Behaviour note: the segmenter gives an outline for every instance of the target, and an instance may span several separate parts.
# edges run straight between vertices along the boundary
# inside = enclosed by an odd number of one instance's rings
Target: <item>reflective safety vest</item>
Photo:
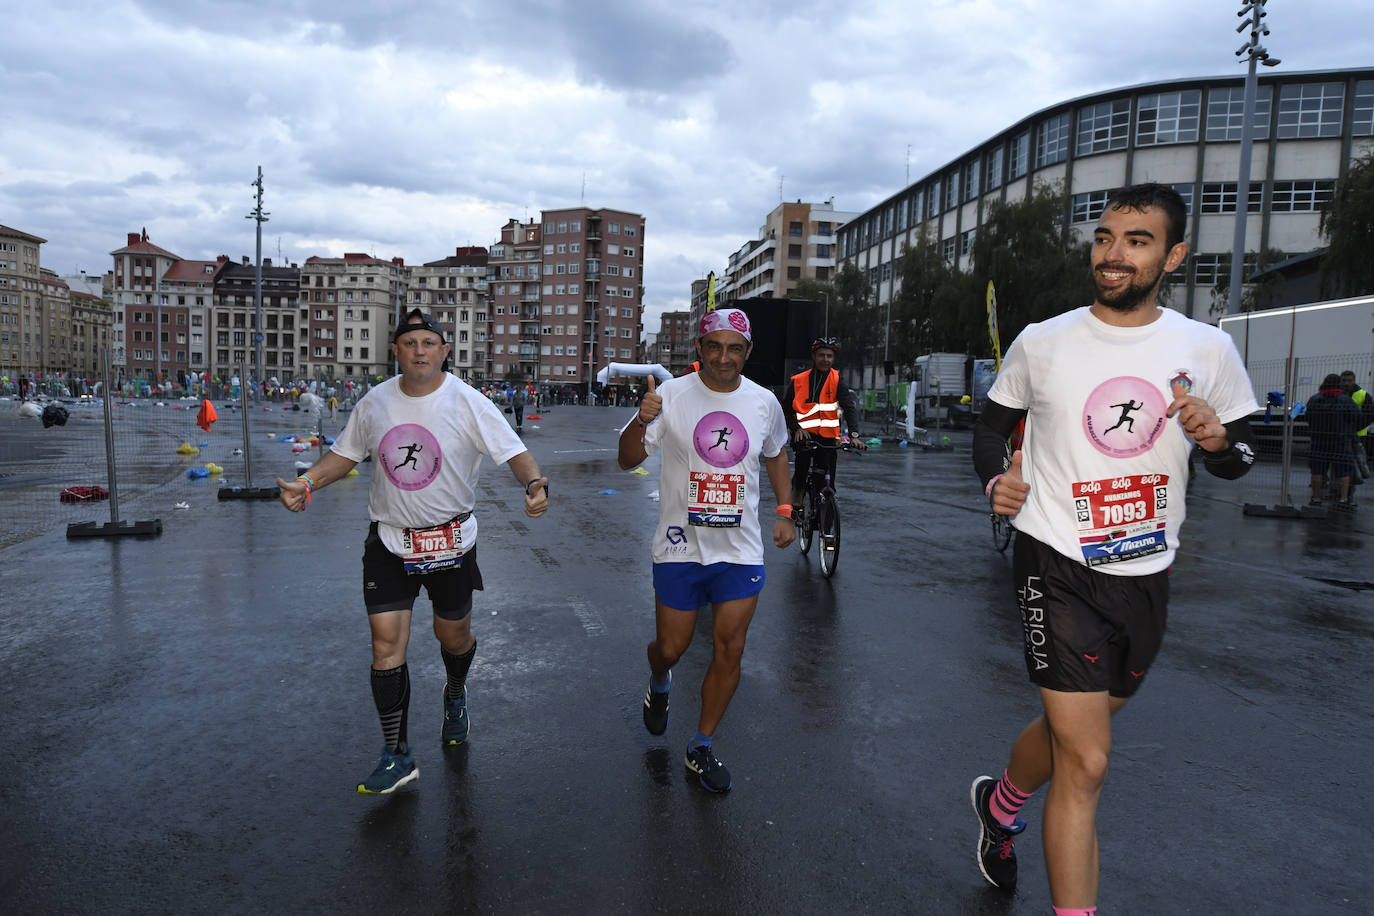
[[[1365,401],[1368,396],[1368,392],[1359,387],[1351,396],[1357,406],[1362,408]],[[1362,427],[1357,431],[1356,435],[1360,437],[1365,437],[1368,433],[1368,425]]]
[[[808,401],[811,369],[793,376],[794,396],[792,404],[800,428],[810,433],[830,438],[839,438],[840,422],[838,396],[839,379],[837,370],[832,368],[822,386],[819,402],[813,403]]]

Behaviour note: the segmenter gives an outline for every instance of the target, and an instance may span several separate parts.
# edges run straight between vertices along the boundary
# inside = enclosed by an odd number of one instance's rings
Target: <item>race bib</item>
[[[1167,499],[1168,475],[1145,474],[1073,483],[1073,511],[1083,555],[1088,566],[1093,566],[1124,562],[1166,551]]]
[[[387,549],[402,560],[407,574],[422,574],[461,566],[465,546],[465,526],[471,526],[466,532],[466,543],[471,544],[475,536],[475,521],[469,512],[441,525],[429,528],[400,528],[378,521],[378,532]]]
[[[745,501],[745,483],[743,474],[710,473],[694,471],[689,473],[688,490],[688,523],[693,526],[718,528],[731,527],[740,527],[743,516]]]

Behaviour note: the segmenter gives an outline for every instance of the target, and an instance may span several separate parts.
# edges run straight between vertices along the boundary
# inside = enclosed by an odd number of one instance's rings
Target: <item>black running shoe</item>
[[[643,706],[643,719],[646,729],[653,735],[658,736],[664,734],[669,720],[669,692],[656,692],[651,687],[646,690]],[[671,671],[668,678],[671,686]]]
[[[997,783],[995,778],[988,776],[980,776],[973,781],[970,791],[972,805],[979,819],[980,833],[977,849],[977,860],[980,871],[988,882],[999,889],[1010,891],[1015,889],[1017,878],[1017,863],[1013,845],[1015,837],[1026,828],[1024,822],[1018,820],[1010,828],[999,823],[990,811],[990,800]]]
[[[728,769],[714,755],[711,747],[704,745],[688,750],[685,760],[687,769],[698,776],[701,786],[714,793],[728,792],[732,784]]]

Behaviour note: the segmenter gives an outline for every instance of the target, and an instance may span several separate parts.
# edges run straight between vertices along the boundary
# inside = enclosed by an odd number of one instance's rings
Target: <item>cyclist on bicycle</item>
[[[842,429],[846,429],[854,447],[862,451],[868,447],[858,435],[858,413],[855,395],[843,382],[833,364],[840,348],[835,338],[820,337],[814,340],[812,346],[813,368],[794,375],[779,397],[794,445],[809,439],[820,439],[825,448],[795,450],[794,472],[792,479],[792,504],[800,509],[812,461],[823,462],[834,487],[838,450]]]

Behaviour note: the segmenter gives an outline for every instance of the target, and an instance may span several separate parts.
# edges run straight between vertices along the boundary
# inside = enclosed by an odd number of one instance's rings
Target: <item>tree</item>
[[[1273,302],[1281,296],[1286,282],[1282,274],[1275,272],[1267,272],[1268,268],[1286,259],[1286,253],[1278,249],[1270,248],[1258,253],[1248,253],[1242,273],[1263,274],[1258,281],[1246,284],[1243,278],[1240,312],[1248,312],[1270,307]],[[1218,266],[1218,279],[1212,290],[1209,314],[1216,315],[1225,314],[1229,307],[1229,291],[1231,259],[1230,254],[1223,256]],[[1167,290],[1161,286],[1161,297],[1167,295]]]
[[[861,379],[867,355],[875,341],[881,341],[881,320],[877,318],[871,292],[864,274],[850,261],[845,261],[835,274],[830,313],[830,335],[838,339],[845,368],[855,370]]]
[[[1356,160],[1347,172],[1337,183],[1332,197],[1322,208],[1319,226],[1320,235],[1328,242],[1328,250],[1321,267],[1321,293],[1326,298],[1355,296],[1374,292],[1374,208],[1374,150]]]
[[[991,279],[997,288],[999,334],[1005,346],[1029,323],[1037,322],[1093,301],[1094,291],[1090,270],[1089,242],[1077,242],[1064,225],[1066,200],[1060,185],[1037,184],[1031,195],[1017,202],[993,202],[975,237],[972,250],[972,273],[982,288]],[[982,325],[986,323],[985,303],[980,295],[976,303]],[[983,333],[984,344],[973,352],[990,348]]]

